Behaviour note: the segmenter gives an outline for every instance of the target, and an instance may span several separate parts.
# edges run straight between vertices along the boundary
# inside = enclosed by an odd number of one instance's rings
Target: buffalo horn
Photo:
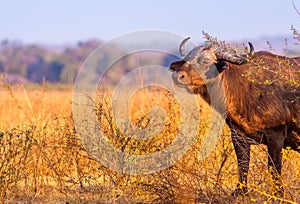
[[[191,38],[189,37],[188,37],[184,39],[181,43],[179,47],[179,52],[182,57],[186,56],[185,55],[185,46],[186,42]]]
[[[222,60],[223,60],[236,64],[241,64],[248,60],[248,58],[252,56],[254,53],[254,48],[252,44],[253,43],[248,42],[250,49],[249,53],[245,55],[239,56],[226,52],[217,51],[216,53],[217,59]]]

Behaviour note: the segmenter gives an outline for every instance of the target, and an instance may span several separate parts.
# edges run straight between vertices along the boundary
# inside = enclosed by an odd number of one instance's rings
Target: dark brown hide
[[[294,150],[299,151],[300,139],[300,58],[289,58],[272,54],[268,52],[255,52],[251,59],[244,63],[240,64],[233,63],[219,59],[213,55],[213,50],[198,49],[198,53],[196,63],[192,55],[182,60],[171,63],[170,68],[173,73],[174,82],[179,86],[184,87],[191,93],[200,94],[210,104],[210,97],[207,91],[207,86],[220,86],[214,83],[216,79],[221,79],[226,96],[227,114],[226,122],[230,128],[232,133],[232,138],[238,161],[240,183],[246,184],[249,167],[250,153],[250,144],[267,144],[269,156],[268,165],[274,169],[274,174],[275,180],[281,172],[281,149],[289,146]],[[212,74],[208,74],[213,67],[217,71]],[[239,192],[247,192],[246,186]]]

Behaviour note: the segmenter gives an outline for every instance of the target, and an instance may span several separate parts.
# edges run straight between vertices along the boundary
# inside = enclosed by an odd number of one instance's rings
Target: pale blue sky
[[[92,0],[81,1],[75,0],[51,0],[47,1],[33,0],[26,0],[22,1],[12,0],[4,1],[2,0],[0,8],[0,40],[7,38],[11,40],[20,40],[26,43],[56,44],[67,43],[72,43],[90,38],[98,38],[106,41],[128,32],[146,29],[155,29],[173,32],[185,36],[190,36],[196,41],[202,39],[202,29],[221,40],[242,40],[264,36],[274,36],[284,34],[291,34],[290,29],[291,24],[300,29],[300,18],[294,9],[290,0],[249,0],[245,1],[241,0],[208,0],[204,1],[196,0],[175,1],[151,0],[152,1],[132,0],[119,1],[113,0],[106,1]],[[295,0],[295,3],[300,11],[300,0]]]

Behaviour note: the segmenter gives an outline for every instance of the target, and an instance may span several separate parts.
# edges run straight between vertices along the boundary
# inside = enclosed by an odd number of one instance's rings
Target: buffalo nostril
[[[181,74],[183,75],[179,75],[179,79],[184,79],[185,77],[185,75]]]

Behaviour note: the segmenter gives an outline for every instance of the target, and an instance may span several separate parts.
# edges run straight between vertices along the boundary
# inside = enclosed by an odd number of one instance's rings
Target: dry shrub
[[[47,86],[28,91],[22,86],[8,86],[1,89],[0,112],[0,154],[0,188],[2,202],[12,202],[55,203],[60,202],[79,203],[83,202],[90,203],[253,203],[274,202],[275,199],[289,203],[298,203],[300,198],[299,194],[300,184],[300,159],[299,154],[290,150],[283,150],[283,171],[282,180],[285,190],[285,196],[277,198],[272,194],[272,182],[271,177],[267,170],[267,151],[264,145],[254,146],[251,150],[251,160],[248,180],[249,194],[243,197],[232,197],[231,194],[236,187],[237,177],[237,164],[229,130],[225,126],[223,135],[220,139],[217,146],[205,160],[199,160],[199,152],[210,122],[211,109],[199,99],[201,107],[200,112],[195,111],[195,115],[200,113],[201,119],[195,141],[193,145],[180,161],[167,169],[148,175],[142,175],[132,176],[115,172],[101,165],[87,153],[76,133],[72,118],[71,109],[72,94],[71,90],[59,91],[48,91]],[[100,90],[95,106],[100,126],[105,134],[113,143],[115,147],[133,154],[148,154],[159,151],[171,144],[177,135],[180,114],[179,105],[170,92],[162,89],[151,88],[141,90],[134,95],[129,105],[129,117],[132,123],[141,129],[153,125],[149,112],[152,107],[158,106],[165,110],[164,127],[158,135],[145,141],[141,141],[128,137],[120,131],[114,122],[111,103],[111,89]]]

